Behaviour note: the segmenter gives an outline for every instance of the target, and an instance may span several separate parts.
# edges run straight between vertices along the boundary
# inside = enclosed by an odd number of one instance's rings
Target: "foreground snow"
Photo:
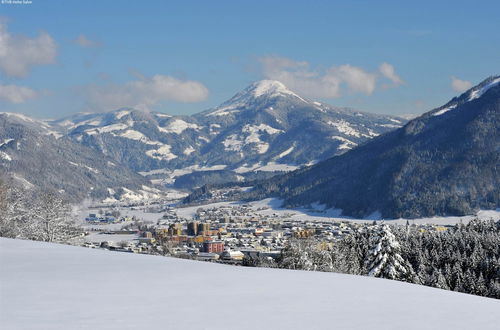
[[[338,274],[239,267],[144,255],[129,254],[36,242],[0,238],[0,329],[142,329],[150,328],[173,329],[424,329],[498,329],[500,301],[387,280]]]

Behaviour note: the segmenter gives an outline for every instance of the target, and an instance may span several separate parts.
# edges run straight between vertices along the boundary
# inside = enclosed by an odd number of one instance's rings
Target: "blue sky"
[[[82,111],[108,111],[121,106],[133,106],[173,114],[192,114],[217,105],[254,81],[266,78],[279,80],[301,95],[335,105],[351,107],[370,112],[396,114],[421,113],[443,104],[469,86],[476,84],[491,75],[500,75],[500,1],[481,1],[476,4],[466,1],[292,1],[54,1],[32,0],[30,4],[0,4],[0,111],[20,112],[39,117],[58,117]]]

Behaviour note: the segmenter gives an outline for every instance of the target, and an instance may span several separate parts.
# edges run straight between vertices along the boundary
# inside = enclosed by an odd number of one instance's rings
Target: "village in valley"
[[[101,205],[88,209],[83,226],[86,232],[84,237],[80,237],[72,243],[92,248],[103,248],[115,251],[173,256],[182,258],[233,264],[242,264],[245,258],[274,260],[278,258],[290,239],[315,238],[327,245],[367,225],[373,224],[374,220],[341,219],[336,213],[316,207],[303,211],[281,209],[276,206],[279,201],[270,199],[264,201],[247,203],[225,202],[198,206],[178,207],[174,204],[162,203],[146,205]],[[450,225],[414,224],[411,226],[418,226],[420,230],[445,231]],[[407,220],[396,222],[403,225],[411,225]]]

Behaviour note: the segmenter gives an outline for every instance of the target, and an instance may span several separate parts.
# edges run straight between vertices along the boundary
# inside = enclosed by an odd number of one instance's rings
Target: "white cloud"
[[[322,76],[316,72],[310,71],[308,62],[299,62],[283,57],[269,56],[258,59],[263,66],[263,73],[266,78],[280,81],[292,89],[306,96],[313,97],[319,97],[334,98],[340,96],[340,79],[334,76],[325,74]]]
[[[208,96],[208,90],[201,82],[186,80],[181,80],[170,76],[162,75],[155,75],[151,77],[140,77],[136,80],[128,82],[124,84],[112,84],[104,86],[92,86],[87,89],[90,106],[99,110],[111,110],[123,107],[131,107],[144,110],[150,110],[151,107],[163,101],[192,102],[197,102],[205,100]]]
[[[32,66],[39,65],[50,64],[55,62],[55,58],[57,54],[57,46],[55,42],[49,34],[42,32],[35,38],[30,38],[22,36],[14,36],[9,33],[5,23],[0,22],[0,71],[9,76],[16,77],[26,76]]]
[[[22,103],[29,99],[33,98],[37,96],[37,92],[27,87],[12,85],[8,85],[0,84],[0,100],[1,100],[16,104]]]
[[[371,95],[375,89],[376,81],[376,75],[372,73],[368,73],[361,68],[353,66],[347,64],[339,67],[330,69],[331,74],[340,77],[340,79],[346,83],[351,90],[364,93],[368,95]]]
[[[472,87],[472,83],[470,81],[462,80],[452,76],[451,79],[451,86],[454,91],[459,92],[463,92],[471,88]]]
[[[384,62],[379,66],[379,70],[382,75],[392,81],[395,85],[400,85],[404,83],[402,79],[397,75],[394,68],[391,64]]]
[[[265,78],[281,81],[291,89],[305,96],[315,98],[336,98],[341,96],[343,86],[345,86],[351,91],[371,95],[375,90],[379,73],[375,72],[369,72],[361,68],[347,64],[338,66],[333,66],[324,70],[313,70],[308,62],[302,61],[295,61],[285,57],[273,56],[259,57],[259,61],[262,65]],[[381,66],[384,71],[383,75],[399,84],[403,82],[397,75],[392,65],[384,62]]]
[[[97,42],[93,40],[88,39],[84,34],[80,34],[74,41],[76,43],[81,47],[86,48],[94,48],[100,46],[100,43]]]

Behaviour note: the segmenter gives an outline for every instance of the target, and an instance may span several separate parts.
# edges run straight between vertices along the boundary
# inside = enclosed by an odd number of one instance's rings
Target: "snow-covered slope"
[[[452,99],[451,101],[444,105],[429,112],[430,115],[435,116],[439,116],[450,111],[462,106],[467,103],[475,100],[479,98],[491,89],[497,86],[500,82],[500,76],[491,76],[476,86],[473,87],[465,92],[461,95]]]
[[[110,158],[105,156],[93,149],[80,144],[57,132],[48,124],[23,115],[8,113],[0,113],[0,174],[4,180],[9,177],[26,188],[35,188],[63,192],[65,197],[73,201],[80,200],[87,197],[103,199],[110,195],[109,190],[115,190],[114,197],[119,198],[127,190],[151,198],[154,194],[144,191],[143,186],[150,184],[147,180]]]
[[[147,329],[151,328],[172,329],[376,329],[498,329],[500,301],[491,299],[387,280],[339,274],[238,267],[184,260],[143,255],[127,254],[44,243],[0,238],[0,328],[12,330],[21,329]]]

